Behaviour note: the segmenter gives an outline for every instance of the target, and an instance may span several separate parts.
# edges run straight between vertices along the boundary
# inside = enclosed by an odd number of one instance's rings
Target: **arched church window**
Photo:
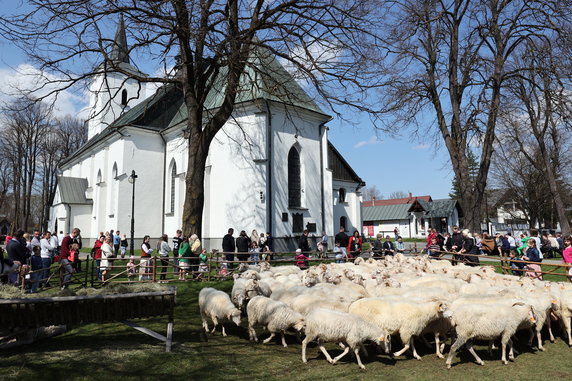
[[[346,231],[347,229],[347,220],[346,216],[341,216],[340,219],[340,227],[343,227]]]
[[[101,170],[98,170],[98,172],[96,180],[96,185],[100,185],[102,182],[102,177]]]
[[[114,163],[112,171],[112,179],[117,180],[118,174],[117,163]]]
[[[125,89],[122,90],[121,100],[121,104],[122,106],[126,106],[127,105],[128,97],[127,90]]]
[[[176,166],[176,164],[173,160],[171,172],[170,177],[171,175],[170,188],[170,213],[174,213],[175,209],[175,199],[177,171]]]
[[[339,202],[342,203],[346,202],[346,192],[345,188],[340,188],[339,191]]]
[[[300,155],[296,147],[292,147],[289,152],[288,157],[288,205],[292,208],[301,207],[301,170]]]

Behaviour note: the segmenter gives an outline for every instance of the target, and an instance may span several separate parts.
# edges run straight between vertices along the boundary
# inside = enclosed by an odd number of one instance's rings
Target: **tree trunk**
[[[183,225],[182,229],[184,235],[188,237],[192,234],[197,234],[198,237],[202,239],[202,227],[204,200],[204,180],[206,160],[208,155],[208,146],[203,143],[204,134],[200,132],[191,134],[188,146],[188,163],[186,175],[185,193],[185,197],[182,220]]]

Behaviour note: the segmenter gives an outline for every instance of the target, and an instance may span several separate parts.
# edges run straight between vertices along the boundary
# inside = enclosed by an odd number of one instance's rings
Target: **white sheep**
[[[358,364],[360,368],[365,369],[361,361],[359,354],[360,349],[366,350],[363,347],[363,343],[369,340],[374,342],[378,345],[385,344],[386,352],[389,351],[388,347],[390,339],[383,330],[359,317],[348,313],[323,309],[314,309],[306,316],[306,325],[305,332],[306,336],[302,343],[302,361],[307,364],[306,353],[306,347],[312,340],[317,340],[320,349],[330,363],[334,364],[348,353],[350,349],[354,352]],[[342,343],[345,345],[344,350],[340,355],[332,359],[324,346],[324,342]]]
[[[259,285],[257,280],[255,279],[235,278],[233,286],[231,293],[232,301],[238,308],[242,310],[247,302],[252,298],[260,293]]]
[[[350,303],[346,303],[330,299],[321,295],[316,295],[309,293],[299,295],[292,300],[289,304],[293,309],[303,315],[307,315],[312,309],[317,308],[322,308],[344,312],[348,312],[349,307]]]
[[[462,345],[466,343],[467,348],[474,357],[478,364],[484,365],[484,363],[475,352],[472,346],[473,339],[494,340],[500,337],[501,339],[502,352],[501,359],[504,364],[509,363],[506,359],[506,346],[509,345],[509,359],[514,359],[512,343],[511,338],[523,321],[529,320],[535,322],[534,314],[531,306],[521,302],[517,302],[509,306],[505,304],[463,304],[458,307],[452,308],[447,312],[451,317],[457,336],[455,343],[452,346],[446,361],[447,368],[451,367],[452,359],[456,352]]]
[[[361,299],[351,304],[349,310],[350,313],[357,315],[374,324],[391,334],[399,334],[404,347],[393,355],[399,356],[410,348],[412,349],[413,355],[416,359],[421,360],[421,358],[416,351],[413,338],[420,335],[430,322],[439,318],[446,309],[446,305],[442,302],[426,302],[419,300],[409,302],[399,301],[393,297],[388,299],[378,298],[371,298]]]
[[[199,305],[201,317],[204,329],[207,333],[209,330],[207,320],[207,316],[211,319],[214,325],[211,333],[215,334],[216,326],[221,322],[223,336],[227,336],[222,321],[228,320],[234,322],[238,327],[240,324],[241,314],[240,310],[235,307],[231,301],[229,296],[225,292],[217,290],[213,288],[203,288],[199,294]]]
[[[299,313],[293,310],[285,303],[273,300],[264,296],[256,296],[247,304],[247,311],[249,327],[249,334],[250,340],[258,341],[254,327],[255,325],[260,324],[264,326],[271,333],[270,337],[263,341],[264,345],[273,338],[277,332],[281,333],[283,347],[287,347],[284,334],[284,331],[292,327],[298,332],[303,331],[305,324],[304,317]]]

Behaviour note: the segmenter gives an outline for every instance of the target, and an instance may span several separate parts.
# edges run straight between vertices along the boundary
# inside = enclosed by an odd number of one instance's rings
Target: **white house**
[[[332,118],[324,113],[273,57],[266,52],[254,51],[252,61],[257,70],[251,70],[242,78],[243,90],[238,96],[233,116],[216,136],[210,148],[205,173],[205,198],[201,237],[206,248],[220,248],[220,242],[229,227],[245,231],[271,232],[275,239],[275,250],[292,248],[294,237],[306,229],[317,236],[324,230],[331,236],[344,224],[347,230],[361,229],[361,187],[365,184],[328,140],[327,122]],[[74,227],[80,227],[83,237],[91,242],[101,232],[113,229],[129,235],[131,216],[132,185],[129,181],[132,171],[136,172],[134,217],[136,238],[139,242],[143,236],[159,237],[163,232],[170,236],[181,227],[187,164],[186,111],[181,91],[174,85],[163,86],[149,95],[150,89],[145,84],[130,80],[118,73],[107,73],[93,79],[88,142],[60,166],[61,174],[51,213],[51,229],[68,231]],[[119,25],[112,57],[126,69],[138,70],[130,64],[123,25]],[[209,108],[216,108],[221,100],[219,93],[211,95]],[[278,94],[295,94],[286,99]]]

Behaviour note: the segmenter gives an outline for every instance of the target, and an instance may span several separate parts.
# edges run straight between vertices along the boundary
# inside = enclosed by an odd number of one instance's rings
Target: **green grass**
[[[505,366],[501,364],[499,351],[494,351],[491,359],[483,345],[477,346],[477,351],[486,363],[485,367],[476,365],[466,350],[455,357],[452,370],[445,369],[445,360],[439,359],[422,345],[417,344],[424,361],[417,361],[404,356],[394,360],[383,354],[378,354],[372,349],[368,358],[363,359],[367,370],[360,370],[350,354],[334,367],[328,363],[315,345],[308,348],[308,364],[301,363],[300,345],[294,337],[288,337],[289,348],[284,348],[276,341],[265,345],[248,342],[245,318],[241,327],[227,325],[228,338],[219,334],[206,336],[202,333],[197,301],[199,289],[209,286],[230,292],[232,281],[216,283],[179,283],[175,319],[173,352],[165,353],[163,344],[122,324],[94,324],[79,326],[60,336],[39,341],[31,345],[1,351],[0,380],[24,379],[29,380],[220,380],[368,380],[382,377],[386,380],[432,380],[443,379],[468,380],[563,380],[572,378],[572,351],[559,337],[554,344],[545,341],[547,352],[538,352],[525,346],[526,338],[520,334],[516,347],[520,352],[515,362]],[[161,318],[141,320],[140,324],[164,334],[167,320]],[[337,355],[342,351],[336,345],[328,345],[329,353]],[[263,338],[268,336],[259,329],[258,334]]]

